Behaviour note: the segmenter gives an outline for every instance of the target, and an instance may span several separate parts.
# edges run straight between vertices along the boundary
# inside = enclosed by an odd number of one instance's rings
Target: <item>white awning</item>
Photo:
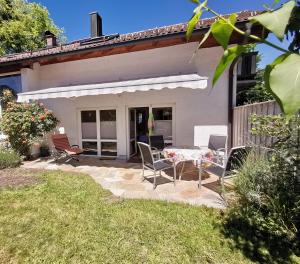
[[[18,94],[18,102],[25,102],[31,100],[45,99],[56,98],[68,98],[85,96],[92,95],[117,94],[128,92],[144,91],[155,90],[160,90],[166,88],[171,89],[180,88],[203,89],[207,88],[207,77],[202,77],[197,74],[191,74],[187,75],[182,75],[162,77],[142,79],[107,83],[94,84],[82,85],[59,87],[50,88],[29,92],[22,93]]]

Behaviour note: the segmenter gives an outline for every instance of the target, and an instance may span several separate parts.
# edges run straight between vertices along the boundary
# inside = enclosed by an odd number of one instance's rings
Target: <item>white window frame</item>
[[[98,156],[96,157],[111,158],[117,158],[119,154],[118,151],[118,124],[117,126],[118,118],[118,109],[115,105],[111,107],[107,107],[87,108],[78,108],[77,111],[77,120],[78,126],[77,124],[78,130],[78,139],[80,148],[83,148],[83,142],[97,142],[97,155],[89,155],[85,154],[85,156],[89,156],[93,157]],[[117,138],[115,139],[101,139],[100,118],[100,111],[103,110],[115,110],[116,112],[116,134]],[[96,111],[96,120],[97,138],[95,139],[83,139],[82,137],[81,116],[81,112],[84,111]],[[116,143],[117,145],[117,155],[115,156],[111,156],[101,155],[101,143],[104,142],[109,142]]]

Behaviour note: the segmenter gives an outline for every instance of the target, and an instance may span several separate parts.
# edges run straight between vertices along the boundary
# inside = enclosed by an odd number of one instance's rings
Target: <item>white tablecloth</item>
[[[197,147],[189,147],[181,146],[183,147],[177,146],[169,146],[171,147],[166,147],[163,151],[164,156],[167,158],[171,158],[177,163],[187,161],[193,161],[196,163],[200,162],[203,156],[207,155],[210,151],[208,149],[204,149]]]

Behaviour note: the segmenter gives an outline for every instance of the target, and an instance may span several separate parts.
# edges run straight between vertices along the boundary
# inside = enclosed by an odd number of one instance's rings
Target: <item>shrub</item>
[[[0,169],[10,168],[14,168],[19,166],[21,163],[21,158],[19,154],[12,150],[0,149]]]
[[[1,124],[1,128],[4,134],[6,134],[11,145],[14,150],[20,154],[25,156],[29,156],[30,147],[32,143],[54,129],[58,123],[58,121],[51,111],[45,108],[43,105],[36,102],[30,103],[25,103],[9,102],[7,105],[7,109],[4,111]]]
[[[300,133],[300,118],[296,116],[289,118],[281,116],[266,117],[254,116],[252,120],[254,125],[252,132],[258,135],[266,136],[271,138],[273,142],[271,146],[273,150],[267,155],[255,150],[248,156],[243,165],[238,171],[238,175],[235,180],[237,196],[237,203],[231,207],[227,216],[225,223],[225,233],[230,236],[234,236],[238,242],[239,246],[261,262],[282,262],[284,258],[288,258],[295,253],[299,253],[300,249]]]

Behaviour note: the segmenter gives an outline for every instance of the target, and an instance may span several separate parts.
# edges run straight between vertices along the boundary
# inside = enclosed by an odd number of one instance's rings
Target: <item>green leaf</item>
[[[292,0],[283,5],[278,9],[274,11],[269,11],[265,13],[255,16],[250,20],[253,22],[257,22],[259,23],[272,32],[281,40],[284,38],[285,31],[290,19],[292,11],[295,6],[295,2],[296,1]]]
[[[189,40],[191,37],[193,31],[203,12],[203,7],[206,6],[207,2],[207,0],[205,1],[197,7],[195,8],[193,17],[192,17],[188,23],[186,35],[187,40]]]
[[[191,0],[189,1],[196,4],[200,4],[201,3],[197,0]]]
[[[278,57],[270,64],[266,66],[264,73],[264,79],[266,88],[276,97],[276,93],[275,95],[270,87],[270,81],[269,83],[270,75],[271,71],[273,70],[275,66],[281,63],[289,54],[283,54]],[[279,102],[279,99],[278,100]],[[280,102],[279,103],[280,105]]]
[[[227,49],[230,38],[233,31],[232,25],[231,27],[230,24],[235,25],[237,17],[237,14],[231,14],[229,18],[224,20],[223,19],[219,19],[212,24],[211,28],[211,32],[217,41],[224,49],[225,50]]]
[[[289,116],[295,114],[300,108],[300,56],[297,54],[284,54],[276,59],[272,64],[267,66],[265,75],[266,85],[269,90],[274,94],[277,101],[281,107],[284,113]]]
[[[213,87],[226,69],[241,53],[245,52],[245,47],[238,45],[225,50],[224,54],[219,63],[215,71],[213,79]]]

